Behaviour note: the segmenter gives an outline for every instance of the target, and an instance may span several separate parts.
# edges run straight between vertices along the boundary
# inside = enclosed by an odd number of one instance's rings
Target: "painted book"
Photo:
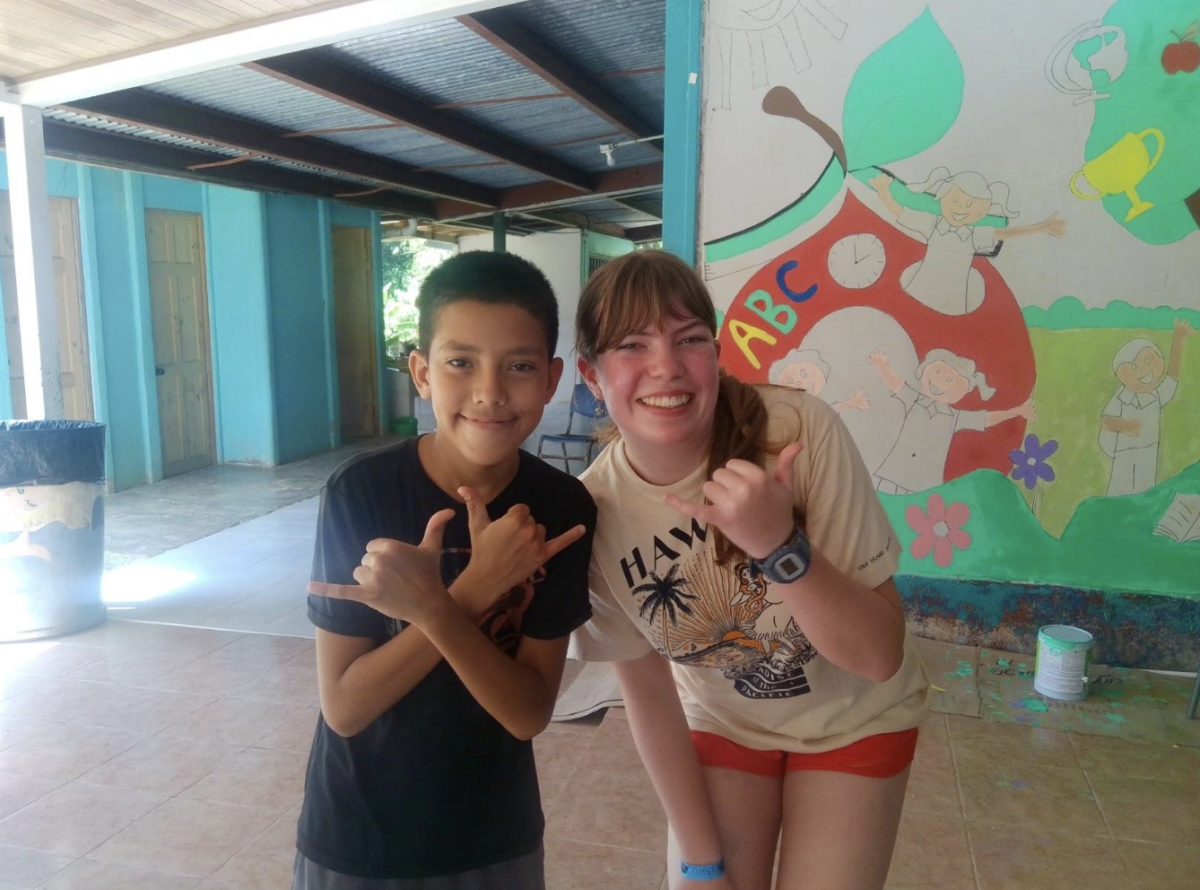
[[[1155,534],[1169,537],[1178,543],[1193,541],[1200,541],[1200,494],[1177,494],[1165,514],[1156,527]]]

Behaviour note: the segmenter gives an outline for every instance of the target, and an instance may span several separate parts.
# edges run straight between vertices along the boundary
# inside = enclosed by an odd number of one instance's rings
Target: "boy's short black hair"
[[[431,272],[420,288],[416,302],[419,313],[418,332],[420,349],[427,352],[430,346],[439,309],[465,299],[489,304],[517,306],[525,310],[544,327],[549,357],[554,358],[558,336],[558,306],[552,287],[543,272],[530,262],[514,254],[485,251],[470,251],[449,258]]]

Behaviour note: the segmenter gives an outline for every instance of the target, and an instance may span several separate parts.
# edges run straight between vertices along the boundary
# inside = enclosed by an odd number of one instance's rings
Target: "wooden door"
[[[215,447],[208,317],[201,219],[199,214],[146,210],[146,235],[163,473],[164,477],[211,465],[215,462]]]
[[[362,227],[333,226],[333,249],[334,289],[341,431],[343,439],[377,435],[378,426],[375,307],[369,229]]]
[[[81,281],[81,260],[77,202],[71,198],[51,197],[50,202],[51,245],[53,276],[57,303],[59,352],[65,418],[76,420],[94,419],[86,319]],[[25,418],[27,414],[15,274],[15,267],[9,197],[8,192],[0,190],[0,286],[2,290],[9,373],[14,418]]]

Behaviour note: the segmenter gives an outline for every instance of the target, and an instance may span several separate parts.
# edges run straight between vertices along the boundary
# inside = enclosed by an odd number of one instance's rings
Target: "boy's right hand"
[[[498,599],[529,578],[550,559],[582,537],[587,529],[581,524],[547,542],[545,527],[535,521],[528,507],[522,504],[514,505],[502,518],[492,521],[480,496],[472,489],[464,487],[457,490],[466,503],[472,551],[470,561],[463,574],[469,577],[470,583],[455,586],[455,599],[471,614],[486,612]]]

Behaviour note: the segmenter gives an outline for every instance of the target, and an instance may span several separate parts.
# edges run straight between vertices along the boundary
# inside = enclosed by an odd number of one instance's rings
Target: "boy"
[[[558,323],[554,292],[538,268],[511,254],[472,252],[452,258],[430,273],[418,296],[420,346],[409,362],[420,395],[433,403],[437,432],[349,460],[333,473],[322,494],[309,614],[317,629],[317,661],[322,715],[314,737],[299,828],[293,890],[439,890],[443,888],[542,890],[542,816],[530,739],[548,725],[563,668],[569,633],[589,619],[587,572],[596,508],[581,483],[518,448],[537,425],[564,369],[554,356]]]

